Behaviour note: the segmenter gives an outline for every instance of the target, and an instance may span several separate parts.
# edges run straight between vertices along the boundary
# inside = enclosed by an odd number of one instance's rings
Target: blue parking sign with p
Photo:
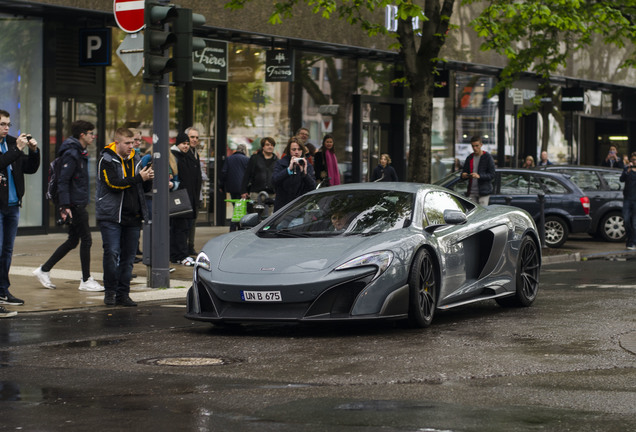
[[[79,37],[80,35],[80,53],[79,66],[111,66],[111,30],[108,28],[86,28],[80,30]]]

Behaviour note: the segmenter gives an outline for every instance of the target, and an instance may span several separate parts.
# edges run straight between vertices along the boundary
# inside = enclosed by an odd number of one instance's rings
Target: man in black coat
[[[1,223],[0,242],[0,305],[24,305],[24,301],[12,295],[9,291],[9,272],[11,264],[14,242],[18,227],[22,200],[25,190],[24,174],[34,174],[38,170],[40,163],[40,156],[36,140],[26,133],[22,133],[16,138],[8,134],[11,125],[9,112],[0,109],[0,219]],[[0,306],[0,317],[6,317],[16,315],[15,311],[10,312]],[[28,145],[28,157],[23,151]]]

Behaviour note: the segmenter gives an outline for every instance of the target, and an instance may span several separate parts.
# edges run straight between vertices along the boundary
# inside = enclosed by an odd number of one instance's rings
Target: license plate
[[[241,291],[241,298],[243,301],[254,302],[278,302],[282,301],[281,291]]]

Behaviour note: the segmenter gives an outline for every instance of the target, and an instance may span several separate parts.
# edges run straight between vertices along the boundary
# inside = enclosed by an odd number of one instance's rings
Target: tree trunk
[[[399,20],[397,31],[400,44],[400,54],[403,60],[405,71],[405,76],[411,91],[412,102],[409,131],[410,147],[409,146],[407,180],[413,182],[420,182],[429,183],[431,178],[430,168],[431,164],[433,100],[436,66],[440,51],[445,42],[449,24],[449,20],[452,15],[455,0],[425,0],[424,13],[428,21],[424,22],[418,36],[413,30],[411,20]]]

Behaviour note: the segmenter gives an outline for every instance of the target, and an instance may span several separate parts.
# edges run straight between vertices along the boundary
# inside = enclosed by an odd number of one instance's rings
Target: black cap
[[[189,138],[187,134],[183,132],[181,132],[177,135],[176,139],[176,143],[177,145],[182,143],[185,142],[190,142]]]

